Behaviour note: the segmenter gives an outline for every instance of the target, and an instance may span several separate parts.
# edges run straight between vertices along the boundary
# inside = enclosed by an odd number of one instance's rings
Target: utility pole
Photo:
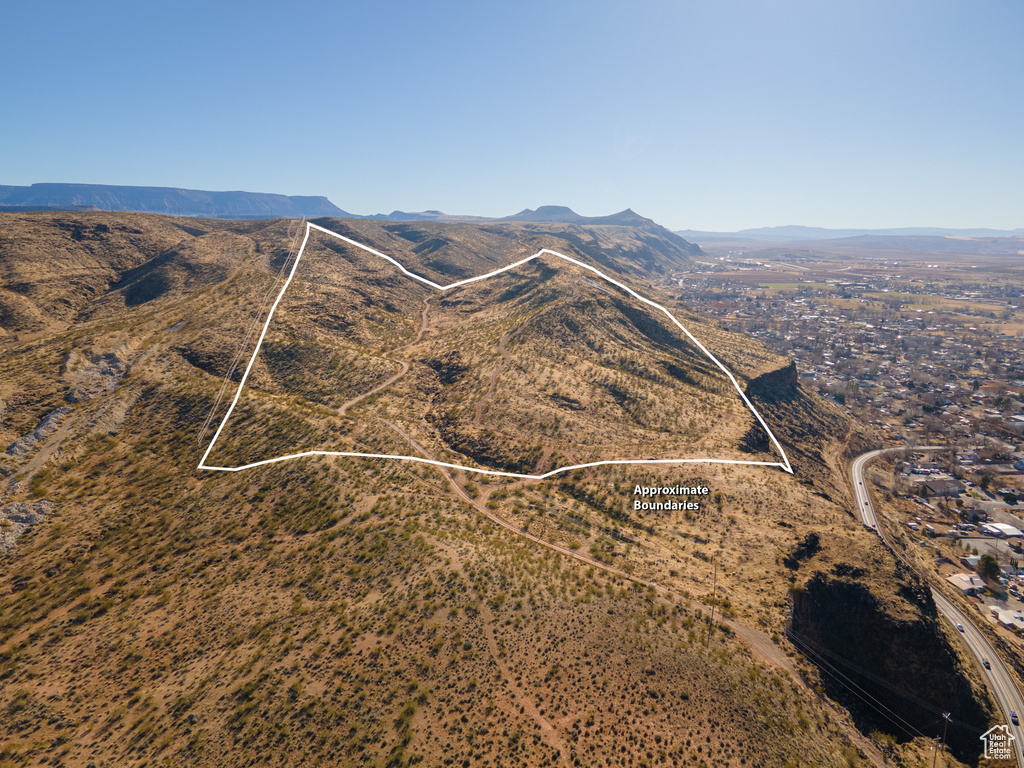
[[[708,645],[710,641],[713,629],[713,625],[715,610],[717,599],[717,556],[714,561],[713,596],[711,606],[711,618],[710,618],[706,645]]]
[[[951,713],[943,713],[944,723],[943,733],[941,742],[940,746],[940,750],[944,752],[944,741],[949,720],[951,716]],[[935,768],[935,763],[937,758],[938,750],[933,756],[932,768]],[[945,765],[945,759],[944,762]]]

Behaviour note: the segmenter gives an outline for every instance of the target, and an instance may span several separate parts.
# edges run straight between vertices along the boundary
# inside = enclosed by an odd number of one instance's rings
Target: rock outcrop
[[[71,411],[71,407],[63,406],[49,413],[32,432],[17,440],[7,449],[6,453],[16,458],[23,458],[31,453],[50,435],[59,428],[64,419]]]
[[[798,376],[795,362],[791,361],[787,365],[761,374],[749,380],[746,390],[747,397],[756,398],[765,402],[775,402],[794,398],[798,392]]]
[[[938,613],[928,588],[907,571],[897,566],[895,583],[884,577],[877,584],[870,581],[873,576],[863,569],[837,564],[830,573],[817,572],[803,586],[794,590],[789,637],[796,647],[818,666],[828,696],[848,707],[862,733],[880,729],[901,741],[919,735],[940,736],[943,711],[952,713],[946,739],[950,749],[959,760],[972,763],[978,756],[978,734],[973,727],[988,722],[989,715],[981,695],[940,630]]]
[[[55,508],[54,504],[47,500],[33,502],[16,502],[0,508],[0,552],[8,551],[13,548],[20,536],[27,530],[54,512]]]

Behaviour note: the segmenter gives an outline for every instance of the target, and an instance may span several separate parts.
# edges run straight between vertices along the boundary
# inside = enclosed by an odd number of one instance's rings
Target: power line
[[[242,355],[254,333],[268,301],[275,294],[277,287],[289,264],[300,234],[303,230],[304,218],[292,239],[289,249],[288,255],[268,292],[264,297],[248,329],[246,334],[236,351],[214,403],[201,429],[196,442],[200,445],[218,409],[231,378],[241,359]]]
[[[812,658],[818,666],[828,668],[834,677],[841,678],[839,682],[844,685],[856,696],[885,719],[891,722],[910,737],[919,736],[927,739],[926,735],[865,691],[848,677],[822,657],[818,656],[813,649],[805,646],[803,653],[816,658]],[[795,644],[799,645],[799,640]]]
[[[887,680],[836,653],[796,631],[791,628],[787,632],[792,636],[799,639],[801,643],[814,648],[819,656],[823,655],[841,663],[861,675],[888,689],[897,695],[924,709],[944,717],[944,710],[919,696],[899,688]],[[974,733],[982,733],[982,729],[972,724],[954,719],[950,719],[951,722]]]

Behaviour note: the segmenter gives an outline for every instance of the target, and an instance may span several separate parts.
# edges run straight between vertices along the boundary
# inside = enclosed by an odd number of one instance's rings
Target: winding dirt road
[[[424,304],[421,326],[415,338],[410,342],[389,353],[382,354],[383,357],[399,364],[400,370],[381,384],[374,388],[344,403],[339,409],[339,415],[344,417],[349,408],[389,387],[404,376],[410,368],[410,362],[389,357],[389,355],[408,348],[418,343],[421,339],[428,326],[428,317],[430,298],[426,298]]]
[[[471,497],[454,478],[447,467],[435,467],[443,476],[456,495],[493,523],[550,550],[591,566],[607,574],[654,590],[662,596],[686,603],[699,613],[707,616],[709,611],[703,604],[668,588],[632,575],[578,551],[546,540],[509,522],[488,509],[483,502]],[[807,686],[792,661],[767,634],[756,628],[731,620],[723,620],[750,649],[755,659],[763,663],[785,670],[797,681]],[[476,406],[475,425],[480,426],[484,406],[493,397],[497,379],[510,363],[510,355],[506,346],[508,339],[537,317],[535,315],[501,337],[498,344],[503,363],[492,373],[488,391]],[[877,767],[883,765],[885,759],[870,740],[865,738],[835,707],[830,707],[843,731],[868,757]],[[383,355],[400,365],[399,371],[377,387],[345,403],[339,410],[343,417],[349,408],[392,385],[409,371],[409,362]],[[537,713],[531,710],[530,715],[539,723],[545,740],[559,751],[562,762],[568,756],[559,731]],[[390,420],[379,419],[406,440],[413,449],[428,459],[437,460],[406,431]],[[414,340],[395,350],[392,354],[417,344],[427,329],[430,298],[424,300],[421,326]],[[498,660],[497,647],[492,633],[487,639],[492,655]],[[504,668],[506,680],[511,677]]]
[[[706,606],[671,589],[632,575],[580,552],[546,540],[516,526],[492,512],[479,500],[471,498],[445,467],[435,467],[444,477],[454,492],[482,515],[496,524],[543,547],[577,560],[618,578],[653,589],[659,594],[687,604],[697,612],[707,616],[709,612]],[[782,669],[805,688],[809,687],[789,657],[766,633],[756,628],[733,620],[723,619],[722,623],[727,624],[750,649],[754,658],[762,663]],[[852,742],[860,748],[874,765],[880,768],[888,763],[872,741],[862,734],[846,719],[847,715],[825,698],[824,703],[831,709],[838,725]],[[391,421],[380,419],[407,441],[411,447],[427,458],[437,460],[407,432]]]

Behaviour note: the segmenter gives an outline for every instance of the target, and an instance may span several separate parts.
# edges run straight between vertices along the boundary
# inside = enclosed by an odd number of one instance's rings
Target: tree
[[[989,580],[996,581],[1001,577],[1002,572],[998,562],[991,554],[985,554],[981,556],[979,563],[980,574],[985,578]]]
[[[989,474],[983,474],[979,482],[979,486],[982,491],[986,491],[990,485],[993,477]]]

